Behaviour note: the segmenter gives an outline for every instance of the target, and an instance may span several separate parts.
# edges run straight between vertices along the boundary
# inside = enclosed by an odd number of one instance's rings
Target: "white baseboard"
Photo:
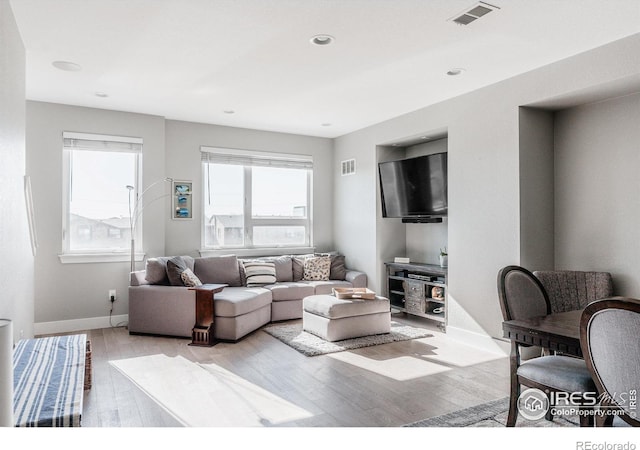
[[[447,326],[446,329],[447,336],[459,341],[469,346],[475,347],[482,350],[498,354],[504,356],[508,356],[510,352],[510,342],[494,338],[490,336],[451,326]]]
[[[111,316],[111,320],[108,316],[69,320],[49,322],[34,323],[34,335],[41,335],[50,334],[71,332],[95,329],[108,328],[122,325],[128,322],[128,314],[123,315],[117,315]]]

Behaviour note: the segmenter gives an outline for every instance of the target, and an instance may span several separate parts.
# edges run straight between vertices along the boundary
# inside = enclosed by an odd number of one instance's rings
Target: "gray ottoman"
[[[389,333],[391,320],[389,299],[377,296],[375,300],[355,300],[340,299],[330,295],[313,295],[303,298],[303,330],[331,342],[352,338],[371,335]]]

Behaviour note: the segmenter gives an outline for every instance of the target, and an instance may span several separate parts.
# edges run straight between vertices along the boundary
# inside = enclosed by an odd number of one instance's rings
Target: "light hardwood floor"
[[[508,359],[459,344],[440,332],[429,321],[411,318],[403,314],[394,314],[393,320],[432,330],[431,337],[382,345],[328,355],[306,357],[261,330],[255,332],[236,343],[220,343],[210,348],[189,346],[186,339],[130,335],[125,327],[85,331],[91,341],[93,387],[85,393],[82,423],[84,427],[177,427],[181,424],[108,362],[113,360],[158,354],[183,357],[194,362],[217,365],[287,401],[312,413],[310,417],[277,425],[289,427],[394,427],[508,396]]]

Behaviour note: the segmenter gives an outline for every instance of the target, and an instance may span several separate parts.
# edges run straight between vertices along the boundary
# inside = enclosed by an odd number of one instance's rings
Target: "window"
[[[129,256],[131,245],[129,198],[129,190],[126,186],[133,186],[132,198],[136,198],[141,161],[142,139],[65,132],[63,136],[64,146],[65,197],[63,217],[63,254],[69,255],[80,254],[110,254],[117,253]],[[136,237],[137,245],[141,248],[139,230]],[[136,230],[141,229],[139,222]]]
[[[311,226],[312,158],[304,155],[288,155],[202,147],[204,213],[203,218],[203,248],[208,249],[244,248],[308,247],[312,245]]]

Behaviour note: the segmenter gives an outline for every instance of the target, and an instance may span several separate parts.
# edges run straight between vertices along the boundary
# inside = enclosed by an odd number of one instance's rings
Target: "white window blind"
[[[246,150],[206,147],[201,147],[201,160],[206,163],[225,164],[247,166],[256,166],[282,168],[313,169],[313,158],[309,155],[300,155],[273,153],[264,153]]]
[[[70,132],[63,132],[63,144],[65,149],[72,150],[110,151],[116,151],[133,153],[138,153],[142,152],[142,148],[143,140],[140,138],[130,137],[112,136],[93,134]]]

